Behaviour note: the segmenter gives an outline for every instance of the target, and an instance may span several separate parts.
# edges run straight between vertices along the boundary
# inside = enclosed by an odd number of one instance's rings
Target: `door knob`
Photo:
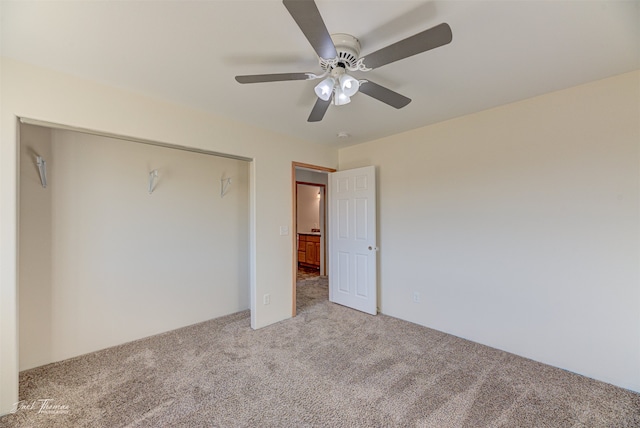
[[[378,251],[378,247],[369,246],[368,249],[368,250],[372,251],[370,250]]]

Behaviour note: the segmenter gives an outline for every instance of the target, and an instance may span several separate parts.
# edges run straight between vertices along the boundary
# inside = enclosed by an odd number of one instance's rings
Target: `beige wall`
[[[214,151],[253,159],[249,167],[250,209],[250,270],[252,327],[259,328],[290,317],[292,304],[291,286],[293,279],[291,264],[293,253],[293,239],[279,234],[280,225],[293,229],[291,187],[291,161],[334,168],[337,164],[337,150],[248,126],[203,112],[67,75],[2,58],[0,73],[1,96],[0,195],[0,338],[0,414],[8,412],[18,396],[17,254],[18,206],[17,202],[18,130],[16,118],[23,117],[136,138]],[[268,293],[271,297],[269,305],[262,305],[262,296]]]
[[[19,337],[21,370],[53,362],[249,308],[248,162],[61,130],[48,131],[24,124],[21,128],[22,149],[20,226]],[[31,154],[44,146],[50,182],[43,190]],[[232,182],[224,196],[220,197],[221,177],[232,177]],[[149,194],[149,170],[158,170],[153,192]],[[44,134],[40,144],[32,137],[36,129]]]
[[[319,229],[320,227],[320,198],[317,197],[319,189],[320,188],[316,186],[297,184],[297,233],[310,233],[314,228]]]
[[[20,369],[31,367],[53,361],[49,357],[52,340],[52,289],[51,285],[52,269],[52,211],[51,169],[56,170],[51,144],[51,131],[46,128],[31,126],[22,126],[20,132],[22,143],[20,147],[20,218],[19,273],[20,282],[24,285],[19,291],[19,301],[21,306],[19,310],[19,343]],[[48,184],[46,189],[42,186],[36,160],[37,155],[46,160]]]
[[[340,169],[377,164],[379,173],[379,223],[381,308],[382,312],[640,392],[639,159],[640,131],[640,72],[634,72],[470,115],[340,151]],[[420,303],[412,303],[412,293],[420,293]]]

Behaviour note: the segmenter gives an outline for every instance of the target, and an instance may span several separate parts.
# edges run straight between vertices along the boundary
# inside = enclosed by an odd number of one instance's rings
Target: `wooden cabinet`
[[[298,262],[301,266],[317,268],[319,269],[320,265],[320,235],[302,234],[298,234]]]

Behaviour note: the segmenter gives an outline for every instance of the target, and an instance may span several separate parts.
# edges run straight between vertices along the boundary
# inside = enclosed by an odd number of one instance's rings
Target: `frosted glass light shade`
[[[341,76],[339,80],[341,89],[347,97],[351,97],[358,91],[359,87],[359,81],[353,77],[345,73]]]
[[[327,77],[327,78],[323,80],[317,85],[316,85],[314,89],[317,96],[324,101],[328,101],[332,94],[335,83],[335,79],[331,77]]]
[[[350,103],[350,96],[338,86],[339,87],[336,87],[334,99],[334,104],[338,106],[340,105],[344,105]]]

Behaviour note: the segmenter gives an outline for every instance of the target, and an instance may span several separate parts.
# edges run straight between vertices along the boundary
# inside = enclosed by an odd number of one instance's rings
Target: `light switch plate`
[[[280,235],[285,236],[285,235],[289,235],[289,227],[287,226],[280,226]]]

